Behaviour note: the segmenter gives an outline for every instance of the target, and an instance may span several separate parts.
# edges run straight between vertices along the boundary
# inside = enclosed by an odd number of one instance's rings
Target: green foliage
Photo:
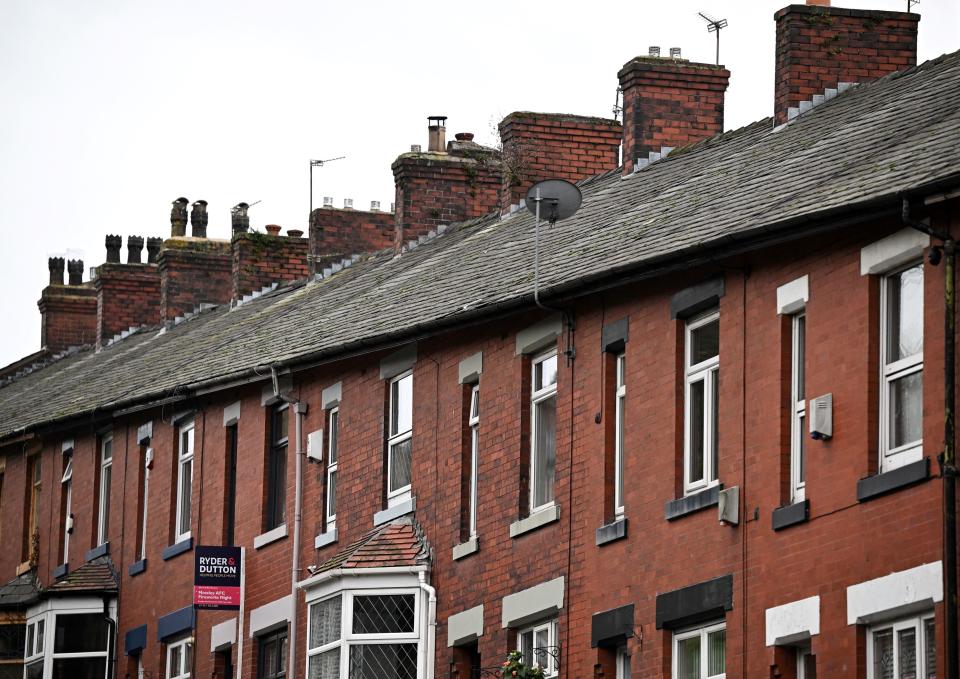
[[[508,654],[507,659],[502,665],[502,676],[506,679],[545,679],[544,671],[538,666],[527,667],[523,662],[522,654],[518,651],[513,651]]]

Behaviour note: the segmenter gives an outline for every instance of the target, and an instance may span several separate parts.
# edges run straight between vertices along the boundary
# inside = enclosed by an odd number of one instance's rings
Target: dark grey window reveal
[[[226,507],[224,546],[233,546],[235,538],[236,504],[237,464],[238,436],[238,426],[235,424],[227,427],[227,442],[228,446],[227,457],[227,482],[225,503]]]
[[[268,455],[268,482],[265,525],[265,530],[270,530],[285,524],[286,469],[288,441],[288,406],[285,402],[272,406],[270,421],[270,445]]]
[[[280,679],[286,676],[287,656],[288,647],[287,640],[287,630],[285,629],[260,637],[258,644],[258,663],[257,679]]]

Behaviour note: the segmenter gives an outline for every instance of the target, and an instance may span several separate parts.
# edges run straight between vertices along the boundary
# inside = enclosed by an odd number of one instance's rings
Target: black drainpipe
[[[930,262],[935,266],[943,255],[945,276],[944,323],[944,451],[938,456],[943,480],[944,558],[946,666],[944,676],[953,679],[958,676],[958,640],[957,551],[956,485],[957,471],[954,446],[955,438],[955,281],[956,243],[949,231],[941,231],[911,218],[909,200],[904,197],[902,205],[902,222],[942,241],[942,246],[933,248],[930,254]]]

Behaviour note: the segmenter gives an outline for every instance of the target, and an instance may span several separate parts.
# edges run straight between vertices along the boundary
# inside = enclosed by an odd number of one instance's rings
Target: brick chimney
[[[244,202],[240,202],[231,209],[231,218],[232,234],[244,233],[249,230],[249,221],[248,210],[250,206]]]
[[[240,232],[232,237],[232,272],[233,298],[237,299],[275,283],[280,283],[307,278],[310,274],[308,259],[310,239],[302,237],[302,231],[295,231],[289,236]]]
[[[331,198],[330,203],[319,209],[315,209],[311,217],[309,231],[311,274],[320,271],[330,264],[352,255],[386,249],[393,246],[395,222],[393,213],[376,210],[337,209],[333,207]]]
[[[619,150],[623,132],[622,125],[616,120],[561,114],[514,112],[503,119],[498,126],[502,145],[503,183],[500,208],[503,213],[508,213],[513,205],[518,205],[533,184],[544,179],[557,178],[575,182],[615,169],[619,166]]]
[[[834,8],[825,0],[808,0],[807,5],[791,5],[775,13],[776,31],[775,117],[777,125],[788,121],[791,107],[800,111],[801,102],[813,102],[813,97],[834,94],[840,83],[857,83],[868,82],[893,72],[916,65],[919,14],[903,12]]]
[[[71,260],[68,265],[70,272],[70,285],[64,285],[64,260],[61,256],[48,258],[49,284],[42,292],[38,305],[41,315],[41,348],[55,354],[71,347],[91,344],[96,340],[97,312],[97,293],[91,283],[82,283],[83,262],[79,260]]]
[[[413,151],[400,155],[392,165],[396,190],[394,248],[398,253],[405,242],[426,234],[441,225],[479,217],[498,208],[502,177],[499,154],[496,150],[484,147],[470,140],[458,140],[447,143],[446,150]],[[430,117],[430,142],[436,147],[441,136],[435,128],[441,116]]]
[[[207,233],[208,216],[207,211],[207,201],[203,200],[199,200],[193,203],[190,218],[191,222],[192,236],[196,238],[207,238]]]
[[[98,268],[94,285],[96,292],[96,340],[98,349],[104,347],[113,336],[134,327],[159,325],[160,317],[160,277],[157,265],[139,263],[144,241],[142,236],[129,236],[127,240],[128,262],[124,264],[119,262],[120,244],[108,236],[107,241],[108,260]]]
[[[649,56],[635,58],[624,65],[618,74],[623,97],[623,171],[625,175],[634,171],[636,165],[642,165],[665,151],[709,138],[723,131],[724,94],[729,82],[730,72],[721,66],[692,62],[679,58]]]

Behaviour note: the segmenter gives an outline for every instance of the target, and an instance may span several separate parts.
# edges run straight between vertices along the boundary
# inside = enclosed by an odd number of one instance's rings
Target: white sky
[[[0,315],[7,327],[0,337],[0,367],[39,348],[40,315],[35,304],[48,277],[46,257],[78,249],[88,268],[103,262],[105,234],[168,236],[170,203],[179,196],[210,201],[209,237],[228,238],[230,205],[261,200],[251,211],[252,227],[273,223],[305,230],[308,210],[308,159],[348,156],[315,171],[314,202],[330,194],[338,207],[350,196],[359,209],[378,199],[386,210],[393,199],[391,161],[415,142],[427,146],[426,116],[448,115],[448,133],[475,131],[478,142],[492,143],[494,123],[515,109],[610,116],[620,66],[652,45],[680,46],[686,59],[713,62],[715,45],[697,11],[730,20],[721,37],[721,61],[733,72],[726,98],[726,128],[736,128],[773,113],[774,14],[787,0],[635,0],[631,2],[506,1],[462,2],[387,1],[121,0],[3,0],[0,4],[0,229]],[[960,4],[953,0],[922,0],[919,45],[920,62],[960,48]],[[838,6],[903,11],[907,0],[842,0]]]

